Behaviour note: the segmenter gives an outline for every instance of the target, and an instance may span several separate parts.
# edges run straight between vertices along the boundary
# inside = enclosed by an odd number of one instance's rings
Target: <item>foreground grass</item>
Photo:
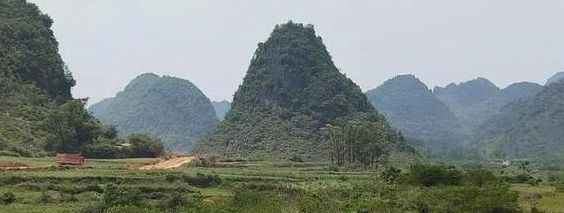
[[[533,186],[526,184],[515,184],[510,188],[520,193],[519,203],[522,208],[527,210],[532,208],[533,206],[540,210],[547,212],[564,212],[564,192],[558,192],[555,187],[549,186]]]
[[[103,200],[103,190],[109,185],[114,184],[125,190],[134,192],[135,198],[141,200],[145,207],[127,206],[117,206],[105,210],[109,212],[156,212],[163,211],[175,204],[175,196],[186,195],[194,204],[189,205],[184,212],[340,212],[344,209],[356,209],[381,210],[385,212],[415,212],[409,204],[423,201],[431,204],[450,205],[440,199],[444,192],[434,188],[425,189],[417,187],[384,184],[380,181],[377,173],[373,171],[337,171],[324,163],[237,162],[223,162],[211,168],[193,167],[185,167],[163,171],[147,171],[136,169],[146,164],[157,161],[159,159],[128,159],[106,160],[88,159],[84,167],[76,168],[58,168],[53,158],[24,158],[0,157],[0,161],[16,161],[35,168],[27,170],[9,171],[0,171],[0,194],[13,193],[17,200],[12,204],[0,205],[0,212],[87,212]],[[549,186],[532,186],[524,184],[513,184],[510,189],[519,193],[519,206],[528,212],[533,206],[548,212],[564,212],[564,194]],[[198,174],[207,174],[219,177],[221,182],[201,182],[196,178]],[[529,199],[535,192],[542,196],[533,202]],[[460,190],[446,188],[447,192]],[[432,200],[431,196],[435,196],[436,200]],[[391,207],[399,209],[394,211]]]

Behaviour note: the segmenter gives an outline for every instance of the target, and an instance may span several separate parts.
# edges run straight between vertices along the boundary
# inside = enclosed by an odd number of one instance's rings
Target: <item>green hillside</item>
[[[422,140],[434,140],[449,141],[452,143],[457,143],[453,139],[459,132],[461,127],[453,113],[449,110],[448,106],[443,103],[418,79],[412,75],[400,75],[384,82],[382,85],[366,93],[369,99],[376,108],[395,126],[400,129],[405,136],[411,138],[416,138]]]
[[[103,135],[104,130],[96,119],[92,118],[84,109],[85,101],[72,99],[70,89],[75,83],[58,52],[58,44],[51,30],[52,20],[46,15],[42,14],[36,6],[23,0],[6,0],[0,2],[0,155],[31,156],[39,156],[61,151],[68,152],[79,152],[86,146],[93,143]]]
[[[510,111],[513,113],[506,117],[513,119],[512,125],[503,132],[497,141],[508,157],[522,158],[537,157],[546,157],[552,155],[560,155],[564,149],[564,131],[561,130],[564,123],[564,90],[564,80],[556,83],[552,83],[544,87],[544,89],[533,97],[520,104],[516,110]]]
[[[128,84],[123,91],[119,92],[115,97],[107,99],[93,105],[89,109],[95,117],[99,119],[105,124],[114,125],[122,136],[137,133],[147,133],[157,136],[162,139],[167,147],[179,151],[190,150],[195,141],[210,130],[218,121],[213,107],[209,99],[193,84],[189,81],[182,79],[166,76],[160,77],[156,74],[148,73],[137,77]]]
[[[512,102],[531,97],[541,90],[542,86],[534,83],[524,82],[515,83],[503,89],[501,89],[485,78],[479,78],[458,84],[450,84],[444,88],[436,87],[433,92],[442,102],[446,104],[459,120],[463,126],[465,133],[469,135],[476,131],[489,119],[495,116],[503,106]]]
[[[209,136],[203,140],[197,150],[201,153],[213,153],[232,158],[286,159],[294,157],[309,159],[327,159],[329,155],[329,143],[324,138],[324,127],[338,119],[362,114],[374,118],[378,124],[385,128],[389,135],[395,135],[384,119],[374,109],[358,86],[339,71],[335,66],[320,37],[316,36],[312,25],[305,25],[290,22],[282,25],[277,25],[266,42],[259,43],[243,82],[235,93],[231,109],[227,116]],[[384,138],[388,144],[402,143],[397,137]]]

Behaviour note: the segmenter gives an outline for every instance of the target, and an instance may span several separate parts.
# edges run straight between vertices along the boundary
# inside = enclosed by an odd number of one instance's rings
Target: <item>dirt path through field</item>
[[[140,168],[142,170],[162,169],[167,169],[176,168],[188,163],[195,159],[195,157],[179,157],[162,161],[159,162],[159,163],[151,165],[147,165]]]

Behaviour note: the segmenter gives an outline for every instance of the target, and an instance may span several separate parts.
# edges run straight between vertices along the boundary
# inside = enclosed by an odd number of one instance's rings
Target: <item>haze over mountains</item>
[[[377,109],[384,114],[389,121],[402,131],[406,137],[417,140],[422,141],[413,145],[427,148],[430,153],[446,155],[445,149],[481,151],[487,154],[496,153],[504,153],[504,157],[540,157],[544,154],[557,153],[564,145],[564,136],[561,130],[564,123],[561,113],[564,108],[562,100],[563,89],[561,80],[564,74],[558,73],[547,81],[547,86],[526,82],[518,82],[501,89],[485,78],[479,78],[458,84],[450,84],[445,87],[435,87],[432,92],[418,79],[412,75],[401,75],[387,81],[377,88],[367,92],[368,96]]]
[[[179,151],[190,150],[194,142],[213,128],[218,120],[211,102],[198,88],[189,81],[182,79],[166,76],[160,77],[156,74],[148,73],[141,75],[134,79],[120,92],[114,97],[106,99],[89,107],[89,111],[105,124],[115,125],[122,135],[128,135],[134,133],[148,133],[160,137],[168,148]]]

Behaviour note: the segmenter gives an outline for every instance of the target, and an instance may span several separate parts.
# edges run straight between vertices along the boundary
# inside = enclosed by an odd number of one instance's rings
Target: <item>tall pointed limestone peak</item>
[[[232,109],[234,117],[243,112],[251,110],[262,110],[266,109],[278,115],[291,117],[301,114],[313,116],[315,120],[325,122],[333,120],[338,117],[344,116],[351,112],[373,112],[374,110],[356,84],[339,72],[335,66],[320,37],[316,36],[312,25],[305,25],[290,22],[276,27],[267,41],[259,44],[242,85],[235,94]]]
[[[328,144],[322,141],[323,127],[337,119],[358,114],[368,115],[388,126],[384,119],[379,115],[356,84],[339,71],[335,66],[321,38],[317,36],[312,25],[306,25],[289,22],[281,25],[277,25],[266,42],[260,43],[252,59],[246,75],[234,96],[231,109],[227,116],[205,140],[201,141],[198,151],[204,153],[215,153],[227,157],[240,158],[283,159],[298,155],[305,159],[319,159],[327,156]]]

